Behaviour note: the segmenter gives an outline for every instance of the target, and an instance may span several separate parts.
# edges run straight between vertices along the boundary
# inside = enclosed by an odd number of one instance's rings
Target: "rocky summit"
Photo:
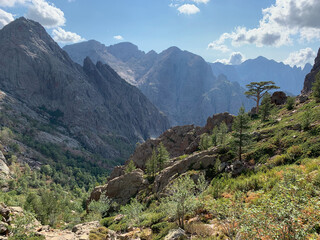
[[[207,62],[201,57],[188,51],[184,51],[176,47],[171,47],[158,54],[154,50],[147,53],[140,50],[134,44],[126,42],[113,45],[108,47],[94,40],[75,44],[63,47],[70,57],[81,65],[83,61],[88,55],[94,61],[101,61],[108,64],[121,76],[129,83],[138,87],[158,109],[168,116],[171,126],[194,124],[204,126],[207,118],[215,113],[229,112],[235,115],[242,104],[249,110],[254,104],[243,95],[244,91],[239,84],[231,82],[224,76],[214,76],[211,68]]]
[[[85,148],[109,158],[126,158],[116,145],[133,146],[136,142],[143,141],[150,137],[156,137],[169,127],[168,119],[135,87],[129,84],[107,65],[100,62],[93,64],[89,58],[85,59],[83,67],[73,62],[65,51],[58,46],[41,25],[36,22],[24,18],[20,18],[5,26],[0,32],[0,52],[1,56],[0,63],[0,89],[37,112],[49,114],[53,124],[64,126],[71,136],[75,137]]]

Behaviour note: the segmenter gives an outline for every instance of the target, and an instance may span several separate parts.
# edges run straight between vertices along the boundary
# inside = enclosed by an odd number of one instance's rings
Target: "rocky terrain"
[[[50,121],[65,128],[69,135],[76,139],[83,146],[89,150],[111,159],[124,158],[126,154],[120,148],[120,144],[125,148],[134,146],[136,142],[141,142],[151,137],[156,137],[169,127],[169,122],[138,89],[129,84],[122,79],[107,65],[100,62],[93,64],[90,59],[86,59],[83,68],[72,61],[69,57],[52,39],[40,24],[24,18],[20,18],[4,27],[0,32],[0,52],[2,56],[0,62],[0,89],[7,94],[21,102],[37,113],[50,115]]]
[[[312,86],[312,84],[315,80],[316,75],[319,73],[320,69],[320,49],[319,49],[317,57],[316,57],[314,65],[310,73],[305,77],[304,86],[302,91],[302,95],[305,95],[310,94]]]
[[[253,103],[243,95],[244,90],[236,83],[231,83],[223,76],[215,77],[212,73],[210,66],[201,57],[187,51],[183,51],[176,47],[172,47],[158,54],[153,51],[146,53],[139,50],[138,47],[130,43],[121,43],[107,47],[97,41],[91,40],[91,41],[65,46],[64,50],[69,54],[72,59],[80,64],[88,56],[94,61],[101,61],[110,65],[121,76],[131,84],[137,86],[157,108],[167,115],[172,126],[189,124],[204,125],[208,117],[215,113],[229,112],[235,115],[242,104],[248,109],[252,109]]]
[[[259,57],[255,59],[249,59],[238,65],[227,65],[219,62],[213,63],[209,63],[215,75],[218,76],[222,74],[227,77],[229,81],[233,82],[237,82],[243,87],[253,81],[257,82],[264,81],[274,81],[276,85],[280,87],[282,91],[295,95],[299,94],[303,85],[304,80],[305,76],[309,73],[312,67],[310,63],[306,64],[304,68],[292,67],[283,63],[272,60],[263,57]],[[290,79],[290,84],[288,84],[288,79]]]

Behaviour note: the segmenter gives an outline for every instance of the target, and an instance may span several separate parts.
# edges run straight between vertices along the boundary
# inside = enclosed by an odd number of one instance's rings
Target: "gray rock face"
[[[179,240],[188,239],[186,234],[184,230],[180,228],[178,229],[173,229],[169,231],[168,235],[165,236],[164,240]]]
[[[73,60],[80,62],[79,59],[84,59],[88,56],[93,59],[99,60],[108,64],[131,84],[137,86],[151,101],[155,105],[168,117],[172,126],[193,124],[200,125],[204,125],[207,118],[213,114],[223,112],[237,113],[243,103],[248,110],[253,106],[253,102],[245,97],[243,93],[244,91],[238,84],[229,82],[224,75],[215,78],[209,65],[201,57],[186,51],[183,51],[176,47],[172,47],[158,54],[152,50],[146,54],[130,43],[122,43],[107,47],[95,41],[91,41],[84,43],[80,43],[64,47]],[[103,46],[100,51],[94,50]]]
[[[316,57],[314,65],[310,73],[305,77],[304,86],[302,91],[302,95],[309,95],[312,89],[312,84],[314,83],[316,75],[320,72],[320,49],[319,49],[317,57]]]
[[[96,187],[91,194],[89,201],[96,200],[96,201],[100,199],[101,194],[105,194],[109,198],[113,199],[120,204],[126,204],[134,196],[141,190],[147,186],[148,182],[143,178],[143,172],[140,168],[134,171],[113,179],[109,181],[106,185],[102,186]]]
[[[7,165],[6,164],[6,160],[1,150],[0,153],[0,178],[2,174],[3,175],[5,176],[9,175],[10,171]]]
[[[150,139],[145,142],[137,147],[135,151],[127,162],[128,163],[132,160],[138,168],[144,169],[146,164],[147,160],[151,157],[153,149],[156,149],[161,142],[163,144],[169,153],[171,158],[174,158],[186,154],[191,154],[199,149],[200,136],[204,133],[210,133],[215,126],[219,126],[224,121],[231,131],[232,121],[233,123],[234,116],[227,113],[222,113],[220,114],[216,114],[208,118],[205,126],[201,128],[202,127],[196,127],[192,125],[179,126],[171,128],[155,139]],[[112,173],[112,175],[116,175],[120,172],[117,167]]]
[[[67,53],[62,50],[52,39],[41,25],[33,21],[20,18],[4,27],[0,32],[0,52],[1,56],[0,63],[0,89],[25,103],[32,109],[45,111],[50,113],[54,121],[67,126],[71,134],[76,137],[83,146],[92,151],[99,153],[108,158],[124,158],[120,145],[133,147],[135,143],[158,135],[168,128],[169,122],[140,91],[126,82],[108,66],[101,63],[93,64],[90,59],[86,59],[83,68],[71,60]]]

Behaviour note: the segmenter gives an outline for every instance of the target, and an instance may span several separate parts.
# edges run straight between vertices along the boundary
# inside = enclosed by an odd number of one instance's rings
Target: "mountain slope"
[[[126,158],[128,153],[124,155],[118,145],[129,146],[134,146],[137,141],[142,141],[150,137],[157,136],[168,127],[168,121],[150,102],[138,89],[127,83],[116,74],[109,66],[98,63],[94,65],[88,58],[84,68],[72,61],[69,57],[51,38],[40,24],[24,18],[20,18],[3,28],[0,32],[0,53],[2,57],[0,61],[1,66],[0,75],[0,89],[16,98],[37,111],[44,111],[54,116],[56,121],[67,128],[71,135],[75,136],[85,147],[108,158]]]
[[[320,70],[320,47],[318,53],[318,54],[315,60],[314,66],[312,67],[311,71],[305,78],[303,90],[302,89],[302,94],[309,94],[311,92],[312,88],[312,84],[314,83],[316,75],[319,74]]]
[[[274,81],[282,90],[293,94],[298,95],[303,85],[303,80],[306,74],[310,72],[312,66],[310,64],[306,64],[306,65],[303,69],[295,67],[291,67],[282,63],[279,63],[273,60],[270,60],[263,57],[259,57],[255,59],[250,59],[246,61],[239,65],[227,65],[218,62],[210,64],[215,75],[224,74],[231,81],[240,83],[241,86],[245,87],[245,85],[253,81],[259,82],[260,81]]]
[[[247,109],[250,109],[253,105],[251,101],[245,98],[243,94],[244,90],[240,88],[237,84],[231,83],[224,77],[215,78],[209,66],[201,57],[186,51],[183,51],[176,47],[172,47],[158,54],[152,50],[147,54],[141,51],[134,45],[130,43],[122,43],[107,47],[94,41],[84,42],[64,47],[64,48],[76,62],[88,56],[93,59],[99,59],[113,66],[114,58],[120,63],[113,68],[130,83],[136,86],[163,112],[167,115],[170,121],[171,125],[178,125],[191,124],[204,125],[207,118],[214,113],[229,111],[235,115],[240,107],[243,103]],[[99,51],[94,50],[98,46],[104,46],[103,50]],[[124,65],[126,70],[122,68]]]

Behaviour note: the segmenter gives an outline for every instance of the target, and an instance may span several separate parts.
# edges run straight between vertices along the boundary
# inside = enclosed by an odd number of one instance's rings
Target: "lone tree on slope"
[[[279,87],[275,85],[276,84],[272,81],[263,81],[261,82],[251,82],[251,83],[246,85],[246,86],[248,89],[249,90],[245,92],[245,96],[246,94],[248,98],[253,98],[256,102],[256,112],[258,115],[260,101],[267,91],[273,89],[279,89]]]

